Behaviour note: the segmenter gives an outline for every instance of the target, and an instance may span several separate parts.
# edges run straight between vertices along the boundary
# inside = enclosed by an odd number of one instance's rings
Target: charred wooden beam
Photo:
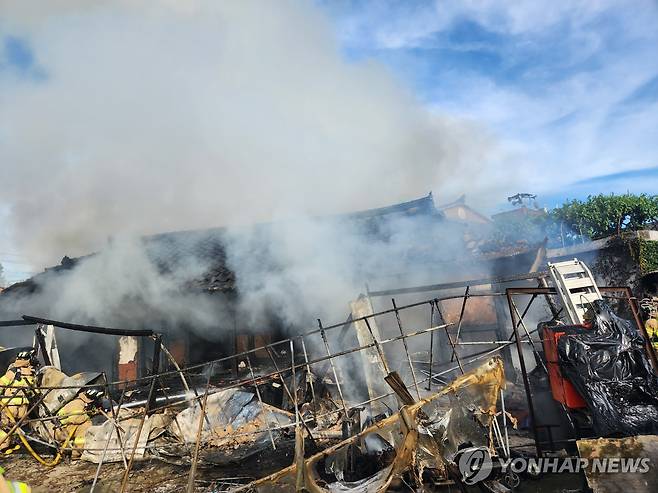
[[[34,325],[38,322],[34,322],[25,320],[8,320],[6,321],[0,321],[0,327],[8,327],[21,326]]]
[[[404,383],[402,379],[396,371],[392,371],[384,379],[393,390],[400,399],[404,405],[411,405],[415,403],[415,400]]]
[[[121,336],[134,336],[151,337],[155,335],[154,331],[147,329],[134,330],[110,328],[97,326],[74,324],[25,315],[22,318],[30,324],[35,324],[40,323],[46,325],[51,325],[62,328],[77,331],[101,334]]]
[[[519,275],[496,278],[488,278],[468,280],[446,283],[411,287],[386,290],[370,291],[369,295],[373,297],[378,296],[418,293],[422,292],[435,291],[473,286],[504,283],[524,280],[528,280],[544,278],[549,275],[545,270],[541,272],[533,272]]]
[[[46,366],[50,366],[52,363],[50,360],[44,335],[40,327],[35,330],[35,337],[45,364]]]

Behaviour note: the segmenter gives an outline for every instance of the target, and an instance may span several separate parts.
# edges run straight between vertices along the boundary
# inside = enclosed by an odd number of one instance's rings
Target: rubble
[[[140,337],[153,345],[152,367],[147,375],[111,382],[104,373],[91,371],[69,375],[47,363],[54,347],[35,337],[36,352],[28,351],[32,373],[22,370],[28,360],[21,351],[7,350],[8,380],[2,387],[3,417],[1,442],[12,454],[6,461],[24,461],[26,452],[45,468],[94,466],[89,491],[100,491],[111,470],[113,491],[140,491],[131,486],[146,464],[178,469],[178,479],[166,484],[181,491],[244,491],[375,492],[478,484],[487,491],[513,491],[533,471],[509,472],[500,464],[518,459],[551,457],[557,454],[581,458],[592,454],[591,438],[651,433],[657,423],[653,414],[643,413],[646,428],[621,427],[626,399],[614,393],[603,410],[591,396],[593,374],[607,374],[598,387],[604,393],[629,384],[640,408],[648,410],[656,396],[636,391],[639,378],[652,390],[658,379],[646,356],[644,340],[631,323],[614,315],[602,300],[593,302],[597,317],[593,328],[583,327],[558,339],[560,360],[549,359],[533,335],[562,325],[553,299],[548,305],[554,318],[531,331],[524,320],[535,298],[561,295],[556,289],[540,283],[540,287],[509,288],[503,293],[466,289],[462,297],[451,295],[403,305],[376,312],[371,298],[365,294],[354,301],[348,322],[318,328],[293,337],[196,365],[161,367],[161,359],[175,360],[155,332],[85,326],[27,316],[25,320],[54,325],[64,330],[88,331],[99,337]],[[464,323],[470,297],[507,297],[512,327],[508,340],[472,340]],[[587,406],[575,409],[550,399],[550,365],[556,365],[582,395]],[[446,346],[443,359],[420,360],[419,344],[433,346],[435,338]],[[459,299],[459,317],[444,324],[441,301]],[[413,310],[429,316],[429,327],[406,329],[402,321],[412,318]],[[520,378],[507,383],[506,370],[518,371],[505,350],[516,346]],[[532,296],[523,311],[516,306],[514,296]],[[18,388],[15,374],[35,376]],[[212,472],[218,473],[205,488],[197,482]],[[11,405],[26,406],[10,416],[5,410]],[[526,354],[531,354],[536,367],[529,371]],[[552,416],[571,424],[551,423]],[[594,424],[593,432],[584,431],[588,422]],[[486,349],[464,352],[475,345]]]
[[[474,397],[474,413],[484,430],[488,429],[495,412],[495,405],[500,390],[504,383],[504,372],[501,359],[494,357],[476,369],[462,376],[430,397],[403,407],[396,413],[368,427],[359,433],[304,460],[302,473],[298,472],[298,465],[294,464],[274,474],[234,490],[234,492],[251,491],[266,492],[297,488],[297,475],[301,473],[304,489],[313,492],[383,492],[394,481],[414,467],[419,450],[425,451],[422,466],[445,471],[446,467],[454,466],[452,459],[445,451],[450,441],[449,435],[454,436],[455,429],[459,427],[458,420],[447,418],[442,424],[427,418],[424,409],[446,394]],[[392,436],[395,442],[394,457],[391,462],[371,476],[354,481],[337,480],[332,483],[322,479],[317,467],[319,462],[339,453],[346,448],[366,441],[372,436]],[[423,472],[414,471],[411,476],[420,481]]]

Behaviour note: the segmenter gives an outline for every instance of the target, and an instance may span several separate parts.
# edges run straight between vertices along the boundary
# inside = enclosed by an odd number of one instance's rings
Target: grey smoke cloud
[[[16,307],[17,313],[34,310],[66,320],[104,324],[147,323],[158,306],[157,319],[175,326],[183,321],[204,330],[222,325],[223,306],[204,297],[181,296],[179,286],[204,270],[205,264],[186,265],[165,276],[151,265],[139,242],[125,240],[108,242],[109,237],[129,238],[158,232],[224,226],[236,227],[240,234],[228,234],[228,263],[236,273],[243,314],[253,328],[267,324],[266,309],[277,310],[284,324],[299,324],[314,316],[342,316],[368,277],[395,272],[395,262],[423,229],[400,220],[387,245],[375,245],[341,221],[318,221],[315,217],[391,204],[425,195],[430,189],[447,200],[466,190],[472,203],[487,203],[500,187],[517,178],[504,170],[508,157],[498,148],[494,137],[472,122],[458,120],[423,107],[383,66],[371,61],[348,61],[335,41],[330,25],[317,6],[295,1],[166,2],[153,7],[124,3],[39,4],[19,1],[4,5],[0,32],[28,39],[42,78],[32,78],[0,71],[0,201],[6,209],[13,247],[27,254],[36,266],[55,264],[64,254],[75,256],[101,250],[56,284],[46,283],[37,304]],[[444,238],[425,238],[438,251],[447,252],[454,246],[447,230]],[[274,221],[278,227],[251,231],[244,225]]]
[[[426,111],[383,67],[373,62],[348,62],[341,53],[327,21],[316,7],[299,2],[209,2],[161,3],[157,9],[124,3],[70,4],[65,8],[16,1],[5,5],[2,31],[28,40],[45,80],[32,80],[5,73],[0,76],[0,179],[4,186],[1,200],[12,208],[9,219],[14,243],[38,265],[56,262],[64,252],[76,256],[99,248],[111,235],[241,224],[293,216],[328,214],[384,205],[426,194],[429,189],[448,190],[484,181],[485,168],[500,157],[493,138],[475,125]]]

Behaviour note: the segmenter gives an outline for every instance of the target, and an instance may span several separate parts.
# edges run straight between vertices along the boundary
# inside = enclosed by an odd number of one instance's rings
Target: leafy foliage
[[[658,196],[642,194],[604,195],[589,196],[586,200],[571,200],[552,210],[544,212],[532,209],[532,214],[504,216],[496,220],[491,230],[483,251],[499,251],[504,248],[537,244],[547,238],[549,246],[555,247],[568,245],[592,239],[596,239],[644,229],[655,229],[658,225]]]
[[[638,239],[636,249],[639,266],[642,273],[646,273],[658,270],[658,243],[654,241],[649,241],[642,239]]]
[[[565,225],[574,233],[593,239],[643,229],[653,229],[658,221],[658,196],[642,194],[602,195],[589,196],[586,201],[572,200],[553,210],[549,214],[553,223]]]

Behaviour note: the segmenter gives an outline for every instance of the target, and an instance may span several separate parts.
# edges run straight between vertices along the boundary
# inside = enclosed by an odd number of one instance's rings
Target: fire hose
[[[17,428],[19,438],[30,454],[39,462],[45,466],[50,467],[56,466],[61,460],[63,450],[65,450],[78,426],[74,426],[52,460],[48,461],[42,458],[30,445],[20,428]],[[16,424],[17,420],[7,405],[3,403],[1,410],[5,411],[13,423]]]

